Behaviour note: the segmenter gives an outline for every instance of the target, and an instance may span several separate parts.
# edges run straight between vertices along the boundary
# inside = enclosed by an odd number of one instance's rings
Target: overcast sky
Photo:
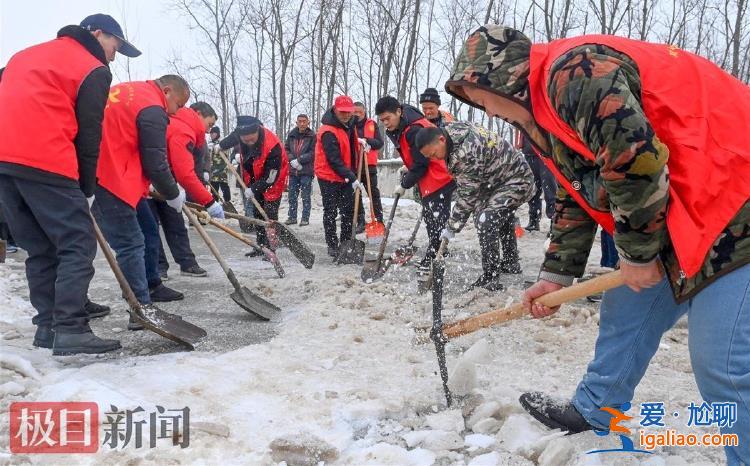
[[[0,67],[4,67],[14,53],[32,45],[54,38],[61,27],[70,24],[79,24],[82,19],[90,14],[105,13],[114,17],[127,32],[128,39],[144,54],[130,61],[132,79],[149,79],[171,72],[166,63],[176,48],[185,61],[198,46],[193,38],[198,35],[188,29],[188,21],[171,8],[169,0],[0,0]],[[118,54],[113,68],[115,82],[127,79],[124,70],[124,57]]]

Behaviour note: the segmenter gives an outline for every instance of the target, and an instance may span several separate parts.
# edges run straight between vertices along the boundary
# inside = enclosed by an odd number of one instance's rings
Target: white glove
[[[92,194],[91,196],[86,198],[88,203],[89,209],[91,209],[94,201],[95,200],[95,196]]]
[[[403,176],[405,173],[409,171],[409,169],[404,165],[402,165],[399,169],[397,173],[398,173],[399,177]]]
[[[365,138],[358,138],[359,143],[365,152],[368,152],[370,149],[371,148],[369,144]]]
[[[351,185],[352,189],[356,192],[357,190],[361,190],[364,196],[365,190],[365,189],[363,185],[359,180],[355,180]]]
[[[302,169],[302,165],[297,159],[293,159],[290,163],[290,164],[293,168],[297,170],[301,170]]]
[[[204,170],[203,174],[203,178],[205,182],[205,183],[209,183],[210,179],[210,176],[209,172],[205,172]]]
[[[236,165],[238,165],[240,162],[240,157],[241,157],[239,153],[236,153],[234,156],[232,163]]]
[[[248,187],[244,192],[245,197],[249,200],[255,198],[255,195],[252,189],[253,188]]]
[[[399,184],[396,187],[393,192],[393,197],[400,196],[398,197],[402,197],[405,195],[406,189]]]
[[[178,195],[174,198],[166,201],[167,205],[172,208],[178,212],[182,212],[183,207],[186,199],[186,195],[184,190],[180,188]]]
[[[206,210],[211,217],[214,218],[224,219],[225,217],[224,210],[222,206],[219,202],[214,201],[211,205],[206,208]]]
[[[449,241],[453,240],[454,236],[455,236],[455,232],[449,228],[446,228],[442,230],[440,237],[441,240],[445,240]]]

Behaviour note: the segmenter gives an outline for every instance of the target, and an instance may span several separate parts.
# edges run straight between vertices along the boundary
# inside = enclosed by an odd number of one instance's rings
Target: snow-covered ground
[[[181,278],[173,264],[169,285],[186,293],[186,301],[162,306],[207,329],[209,337],[191,353],[152,333],[126,331],[126,306],[100,253],[90,297],[113,307],[112,315],[91,322],[96,333],[122,339],[123,351],[112,355],[52,357],[50,351],[31,347],[33,310],[29,303],[21,255],[12,255],[0,268],[0,410],[6,414],[12,401],[95,401],[103,411],[113,404],[121,409],[190,408],[190,446],[184,449],[162,442],[156,447],[113,449],[103,445],[97,454],[59,455],[10,455],[8,415],[0,416],[0,464],[280,464],[314,464],[317,459],[329,464],[416,465],[641,464],[656,465],[716,464],[724,461],[721,449],[663,448],[653,455],[610,454],[586,455],[587,450],[620,447],[616,438],[586,433],[567,437],[547,430],[523,412],[516,399],[524,391],[539,390],[569,398],[592,357],[598,322],[597,306],[583,300],[566,306],[554,317],[540,321],[523,319],[451,341],[446,350],[454,390],[470,394],[461,406],[446,410],[433,345],[414,345],[414,327],[431,321],[431,296],[417,294],[414,267],[393,268],[382,280],[367,285],[361,281],[359,266],[334,266],[325,254],[319,201],[315,202],[310,227],[293,227],[317,252],[315,268],[306,270],[285,249],[279,252],[288,276],[278,280],[267,263],[243,257],[244,247],[216,231],[210,232],[244,285],[285,309],[281,323],[259,323],[228,299],[231,287],[193,230],[190,238],[201,265],[209,271],[209,278]],[[445,317],[447,321],[504,306],[520,297],[522,281],[499,293],[464,290],[480,271],[475,231],[471,225],[452,243],[446,278]],[[684,322],[667,334],[633,401],[661,401],[675,411],[700,400],[690,368]],[[519,240],[525,274],[534,277],[542,259],[547,222],[542,232],[528,233]],[[405,244],[419,212],[415,202],[400,203],[390,245]],[[424,248],[427,239],[422,227],[416,244]],[[599,254],[596,247],[590,262],[597,265]]]

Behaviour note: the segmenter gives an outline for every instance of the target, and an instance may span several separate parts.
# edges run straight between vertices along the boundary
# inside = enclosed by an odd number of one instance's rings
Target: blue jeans
[[[732,402],[737,404],[737,421],[731,429],[722,429],[722,433],[733,433],[739,436],[739,446],[725,448],[729,465],[750,464],[750,265],[746,265],[718,279],[691,299],[678,305],[674,300],[666,278],[654,287],[637,293],[624,286],[609,291],[604,294],[600,312],[600,327],[594,357],[576,391],[572,403],[593,426],[608,430],[610,415],[599,409],[605,406],[617,407],[631,400],[634,392],[658,347],[663,333],[672,327],[681,316],[687,313],[689,329],[689,349],[694,376],[701,395],[706,402]],[[701,400],[683,400],[699,404]]]
[[[313,177],[308,175],[303,175],[297,176],[289,175],[288,191],[289,205],[288,214],[288,218],[296,220],[297,216],[298,200],[298,196],[301,190],[302,200],[302,212],[301,221],[309,221],[309,218],[311,210],[311,201],[312,183]]]
[[[600,266],[605,267],[614,268],[619,261],[619,255],[615,245],[613,237],[602,229],[600,236],[601,240],[601,255]]]
[[[147,199],[143,198],[139,201],[136,207],[137,220],[144,237],[144,262],[148,287],[151,289],[161,284],[159,269],[159,253],[161,246],[161,240],[157,221]]]
[[[95,201],[92,207],[92,212],[108,243],[115,250],[117,262],[128,283],[138,300],[142,304],[151,304],[146,275],[146,269],[144,261],[144,237],[137,219],[136,210],[100,186],[95,190]]]

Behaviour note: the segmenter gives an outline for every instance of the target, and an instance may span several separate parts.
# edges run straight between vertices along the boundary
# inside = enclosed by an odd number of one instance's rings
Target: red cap
[[[354,112],[354,107],[353,100],[349,96],[344,95],[336,97],[334,104],[334,108],[339,111],[346,112]]]

